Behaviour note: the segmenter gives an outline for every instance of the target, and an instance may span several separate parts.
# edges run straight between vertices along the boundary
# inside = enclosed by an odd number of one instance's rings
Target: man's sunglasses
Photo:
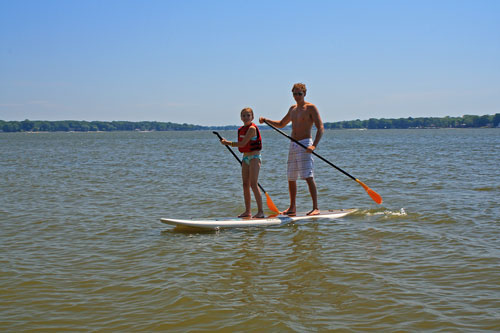
[[[293,92],[293,96],[302,96],[303,94],[303,92]]]

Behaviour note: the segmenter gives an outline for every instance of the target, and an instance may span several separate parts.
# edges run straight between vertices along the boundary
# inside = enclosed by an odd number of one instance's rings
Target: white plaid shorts
[[[295,181],[299,178],[304,179],[308,178],[313,177],[313,158],[312,154],[305,152],[307,150],[292,141],[290,144],[288,159],[287,170],[288,181]],[[298,141],[302,144],[307,147],[312,145],[313,141],[312,138],[308,138]]]

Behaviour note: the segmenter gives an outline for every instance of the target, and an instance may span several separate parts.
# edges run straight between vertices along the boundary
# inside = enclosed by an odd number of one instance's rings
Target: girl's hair
[[[252,117],[254,117],[254,116],[252,108],[248,107],[242,109],[240,114],[243,114],[243,112],[248,112],[252,114]]]

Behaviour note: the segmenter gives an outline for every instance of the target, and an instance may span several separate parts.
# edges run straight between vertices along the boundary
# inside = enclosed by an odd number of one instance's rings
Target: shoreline
[[[138,130],[110,130],[100,131],[102,130],[94,131],[77,131],[73,130],[67,131],[5,131],[0,130],[0,133],[13,133],[36,134],[61,133],[121,133],[128,132],[145,133],[168,132],[186,132],[207,131],[211,131],[215,129],[210,128],[205,129],[200,129],[178,130],[144,130],[146,131]],[[500,129],[500,127],[461,127],[463,128],[455,127],[413,127],[411,128],[377,128],[373,129],[367,128],[325,128],[325,131],[370,131],[393,130],[460,130],[483,129]],[[219,130],[225,130],[229,131],[237,129],[237,127],[233,128],[225,129],[216,128]],[[267,127],[260,129],[266,131],[271,130],[271,128]],[[291,130],[291,127],[287,127],[283,130]]]

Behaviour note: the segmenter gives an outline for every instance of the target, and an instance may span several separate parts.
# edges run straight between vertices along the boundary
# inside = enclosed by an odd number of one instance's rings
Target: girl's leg
[[[254,194],[255,199],[257,203],[258,209],[258,213],[253,217],[257,218],[261,218],[265,216],[263,211],[262,198],[260,190],[258,186],[258,178],[260,170],[261,161],[257,158],[253,158],[250,162],[250,168],[249,173],[250,185]]]
[[[250,185],[250,169],[249,165],[245,162],[243,162],[242,165],[242,181],[243,191],[245,206],[245,211],[237,217],[251,217],[251,206]]]

